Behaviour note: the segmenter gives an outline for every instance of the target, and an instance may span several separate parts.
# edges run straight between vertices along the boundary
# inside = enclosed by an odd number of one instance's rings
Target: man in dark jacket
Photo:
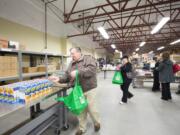
[[[71,56],[73,60],[71,62],[69,65],[67,70],[64,76],[60,78],[53,76],[50,77],[50,81],[51,80],[55,82],[65,83],[69,83],[70,86],[73,86],[76,73],[77,69],[78,70],[80,81],[84,94],[88,102],[88,106],[85,110],[85,111],[81,113],[78,117],[79,123],[79,128],[77,132],[76,131],[76,135],[81,135],[86,131],[87,117],[87,113],[89,113],[93,121],[95,131],[99,131],[100,127],[99,113],[98,112],[96,106],[96,89],[97,85],[96,72],[97,64],[95,58],[89,55],[83,55],[81,54],[81,50],[79,47],[75,47],[75,48],[70,49]]]
[[[169,53],[166,52],[162,54],[162,60],[159,65],[157,69],[158,72],[159,70],[159,81],[161,82],[162,88],[162,95],[161,99],[164,100],[170,100],[172,99],[170,89],[170,83],[175,81],[174,75],[173,72],[173,63],[169,58]]]
[[[122,59],[122,67],[120,68],[120,72],[121,71],[124,82],[120,87],[121,87],[121,89],[123,92],[122,101],[121,99],[120,104],[122,104],[127,103],[127,99],[130,98],[134,97],[133,96],[133,94],[129,92],[129,89],[128,91],[131,81],[132,83],[132,66],[128,59],[128,56],[124,56]]]

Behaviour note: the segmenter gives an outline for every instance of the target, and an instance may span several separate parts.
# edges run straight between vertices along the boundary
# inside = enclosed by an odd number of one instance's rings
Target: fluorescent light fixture
[[[151,34],[154,34],[158,32],[170,19],[170,17],[163,17],[159,23],[155,26],[151,32]]]
[[[111,46],[114,50],[116,47],[113,43]]]
[[[136,51],[139,51],[139,48],[137,48]]]
[[[101,34],[105,39],[109,39],[109,36],[106,31],[103,27],[99,27],[97,28]]]
[[[150,51],[149,54],[152,54],[153,52],[154,51]]]
[[[147,43],[145,42],[141,42],[139,46],[142,47]]]
[[[162,46],[158,48],[157,49],[157,50],[161,50],[165,48],[166,47]]]
[[[118,53],[120,52],[116,49],[115,52]]]
[[[170,43],[170,45],[172,45],[176,44],[180,42],[180,39],[177,40]]]

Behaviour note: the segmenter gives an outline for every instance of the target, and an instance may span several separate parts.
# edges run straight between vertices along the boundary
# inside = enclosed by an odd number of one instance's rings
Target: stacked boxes
[[[23,73],[36,73],[37,71],[37,67],[23,67]]]
[[[34,80],[24,81],[2,86],[0,86],[0,102],[11,103],[9,104],[20,103],[27,103],[35,99],[44,95],[46,95],[53,91],[52,90],[51,85],[52,87],[52,82],[51,82],[47,79],[36,79]]]
[[[36,68],[38,68],[38,72],[46,72],[46,66],[41,65]]]
[[[0,56],[0,66],[1,64],[0,69],[0,77],[1,77],[16,76],[18,73],[18,66],[17,57],[15,56]]]

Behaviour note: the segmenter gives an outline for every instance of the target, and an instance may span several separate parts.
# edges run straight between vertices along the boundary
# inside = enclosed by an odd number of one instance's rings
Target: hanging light
[[[165,48],[166,47],[162,46],[158,48],[157,49],[157,50],[161,50]]]
[[[147,43],[145,42],[141,42],[139,46],[142,47]]]
[[[109,39],[109,36],[106,31],[102,26],[101,26],[97,28],[101,34],[105,39]]]
[[[151,32],[151,34],[154,34],[158,32],[170,19],[170,17],[163,17],[161,20],[154,28]]]
[[[116,47],[113,43],[111,46],[114,50]]]
[[[149,54],[152,54],[153,52],[154,51],[150,51]]]
[[[120,52],[116,49],[115,52],[118,53]]]
[[[136,48],[136,51],[139,51],[139,48]]]
[[[170,45],[172,45],[176,44],[180,42],[180,39],[177,40],[170,43]]]

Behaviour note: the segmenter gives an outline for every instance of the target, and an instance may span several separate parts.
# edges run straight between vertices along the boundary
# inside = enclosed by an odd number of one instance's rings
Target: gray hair
[[[79,47],[74,47],[70,49],[70,53],[72,50],[73,49],[74,49],[78,52],[81,53],[81,48]]]

